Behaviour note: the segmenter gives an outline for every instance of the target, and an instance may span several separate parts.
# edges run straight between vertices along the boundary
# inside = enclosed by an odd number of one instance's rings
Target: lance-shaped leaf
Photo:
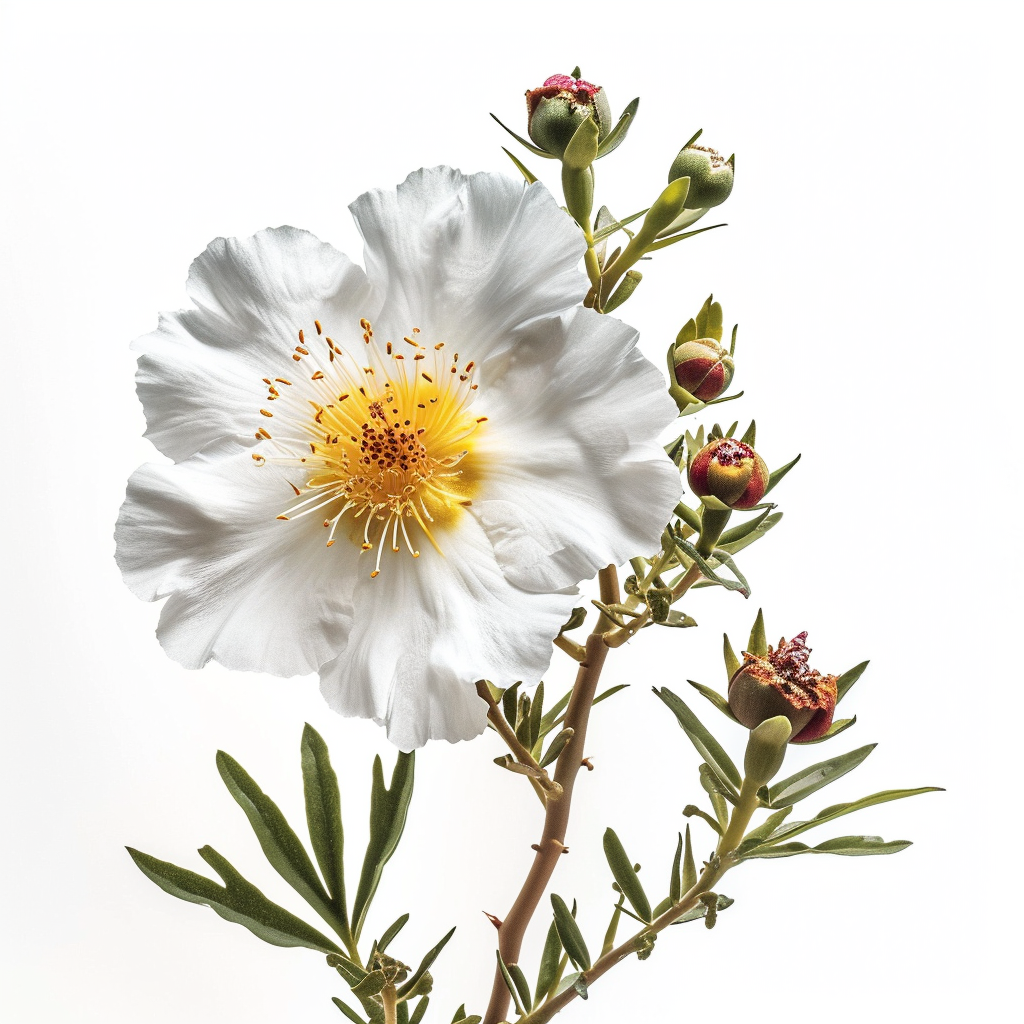
[[[574,729],[570,727],[563,730],[555,736],[548,748],[539,761],[539,766],[544,769],[557,758],[565,746],[575,733]]]
[[[737,721],[730,708],[727,699],[717,691],[712,688],[688,679],[687,682],[692,686],[703,696],[711,702],[714,706],[731,720],[735,722]]]
[[[685,831],[684,855],[681,878],[681,887],[683,893],[687,892],[695,886],[697,882],[697,873],[692,849],[689,825],[687,825]]]
[[[837,680],[837,704],[842,700],[852,687],[859,679],[869,664],[869,661],[865,661],[841,674]]]
[[[723,634],[723,653],[727,674],[727,681],[731,680],[732,677],[739,668],[741,663],[734,650],[729,639],[728,634]]]
[[[427,1010],[429,1003],[429,996],[423,996],[420,999],[410,1017],[409,1024],[419,1024],[422,1020]]]
[[[717,545],[730,551],[729,544],[742,539],[762,525],[772,511],[774,506],[770,505],[762,510],[761,514],[737,526],[723,532]]]
[[[521,173],[528,184],[535,184],[539,179],[510,151],[503,146],[502,149]]]
[[[645,209],[620,220],[614,220],[609,223],[602,223],[600,227],[595,231],[593,236],[595,243],[605,240],[617,231],[622,230],[629,224],[634,222],[647,213],[649,209]],[[602,210],[607,209],[602,206]]]
[[[351,988],[356,986],[370,973],[356,964],[345,955],[339,953],[327,955],[327,964],[336,970]]]
[[[806,746],[823,742],[843,732],[854,725],[857,720],[855,715],[852,718],[835,720],[826,732],[822,735],[813,740],[803,741],[802,745]]]
[[[399,998],[406,997],[413,993],[417,984],[437,958],[454,933],[456,927],[452,927],[445,935],[423,958],[416,970],[398,991]]]
[[[337,997],[332,997],[332,1001],[347,1018],[355,1024],[367,1024],[367,1022],[342,1000]]]
[[[864,761],[875,748],[876,744],[870,744],[840,756],[823,761],[808,767],[769,788],[769,805],[773,807],[782,807],[796,803],[851,771]]]
[[[324,953],[341,953],[340,949],[328,938],[286,910],[268,900],[259,890],[240,875],[230,863],[208,845],[199,850],[200,856],[214,869],[224,882],[222,886],[200,874],[157,859],[134,849],[127,848],[135,863],[145,875],[167,893],[185,901],[208,906],[225,920],[243,925],[258,937],[271,944],[286,947],[302,946]]]
[[[604,832],[603,843],[604,852],[613,876],[621,891],[626,897],[639,917],[649,924],[653,920],[650,903],[633,865],[616,833],[610,827]]]
[[[663,237],[656,241],[646,246],[645,252],[652,252],[661,249],[685,239],[698,235],[704,232],[727,226],[726,222],[717,224],[679,234],[675,234],[669,237]]]
[[[554,920],[558,935],[563,947],[574,965],[583,970],[589,969],[591,965],[590,955],[578,925],[562,898],[556,894],[551,894],[551,901],[554,913]]]
[[[757,541],[778,524],[784,516],[782,512],[772,512],[770,506],[767,512],[771,512],[763,521],[758,520],[756,526],[752,532],[748,533],[740,539],[727,542],[720,542],[716,549],[722,549],[733,555]]]
[[[833,805],[826,808],[809,821],[793,822],[780,828],[766,840],[766,844],[775,845],[785,842],[798,835],[820,825],[871,806],[926,793],[944,791],[939,787],[923,787],[912,789],[886,790],[854,801]]]
[[[785,465],[769,474],[769,481],[764,493],[766,495],[771,492],[774,488],[801,459],[801,455],[798,454],[795,458]]]
[[[756,848],[773,832],[778,828],[792,810],[792,806],[787,806],[772,814],[763,822],[747,834],[737,849],[737,854],[741,856],[747,852]]]
[[[517,1012],[521,1017],[532,1009],[532,1002],[527,981],[524,974],[517,964],[507,965],[502,958],[500,950],[496,950],[498,965]]]
[[[749,596],[749,586],[745,580],[730,580],[717,574],[709,562],[700,555],[692,544],[677,536],[673,539],[678,550],[697,565],[705,579],[730,591],[738,591],[745,597]],[[735,573],[735,566],[730,566]],[[701,582],[696,585],[701,587]]]
[[[546,998],[555,984],[559,973],[559,964],[563,950],[556,926],[553,921],[549,927],[542,953],[535,992],[534,1000],[538,1005]]]
[[[666,688],[659,690],[655,687],[653,691],[674,714],[681,727],[702,757],[717,774],[737,788],[741,785],[742,777],[732,760],[717,741],[682,700],[675,694]]]
[[[788,857],[804,854],[828,854],[844,856],[858,856],[885,855],[900,852],[910,846],[912,842],[903,840],[886,842],[879,837],[871,836],[846,836],[832,839],[813,847],[799,842],[794,842],[771,846],[761,846],[748,853],[742,855],[742,859],[772,859]]]
[[[598,150],[598,157],[606,155],[618,147],[624,139],[631,123],[635,117],[640,101],[638,96],[629,103],[612,129],[601,143]]]
[[[350,939],[344,879],[344,838],[339,788],[336,774],[331,764],[327,747],[321,736],[307,723],[304,727],[301,744],[301,756],[307,824],[315,856],[342,927],[341,935],[345,939]]]
[[[348,923],[343,921],[319,877],[304,847],[278,807],[260,788],[238,762],[222,751],[218,751],[216,758],[218,770],[228,790],[245,813],[267,859],[279,874],[342,936],[346,935]]]
[[[402,915],[390,926],[385,931],[379,940],[376,944],[377,951],[384,952],[389,944],[397,935],[409,920],[410,915],[407,913]]]
[[[763,609],[759,609],[748,640],[747,648],[747,652],[757,657],[763,658],[767,655],[768,645],[763,614]]]
[[[358,940],[371,902],[379,884],[384,867],[397,847],[403,832],[413,791],[415,755],[399,751],[392,777],[390,790],[385,786],[381,759],[378,755],[374,760],[370,808],[370,835],[352,911],[354,939]]]
[[[507,132],[517,141],[531,152],[538,156],[549,159],[555,159],[554,155],[540,149],[527,140],[520,136],[509,128],[498,118],[493,113],[489,115]]]

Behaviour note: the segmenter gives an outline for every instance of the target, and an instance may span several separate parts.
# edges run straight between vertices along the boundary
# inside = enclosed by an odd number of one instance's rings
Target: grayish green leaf
[[[559,938],[565,951],[576,966],[585,970],[590,968],[591,964],[590,955],[578,925],[562,898],[556,894],[551,894],[551,901],[554,913],[554,919]]]
[[[763,614],[763,609],[759,609],[755,622],[748,640],[746,651],[754,656],[763,658],[767,655],[768,645]]]
[[[870,744],[850,752],[818,763],[808,767],[769,788],[769,804],[773,807],[781,807],[794,804],[815,792],[851,771],[864,761],[874,749],[877,744]]]
[[[545,999],[555,983],[562,951],[562,947],[555,924],[553,922],[549,927],[542,953],[535,993],[535,1001],[538,1005]]]
[[[837,700],[837,704],[842,700],[852,687],[859,679],[869,664],[869,661],[863,661],[854,667],[841,674],[837,681],[837,687],[838,693]]]
[[[658,689],[654,687],[654,693],[666,704],[676,717],[679,724],[700,754],[717,774],[737,788],[741,785],[742,779],[735,765],[718,742],[680,698],[667,688]]]
[[[411,976],[397,991],[400,998],[406,997],[414,992],[420,979],[427,971],[437,958],[456,930],[453,926],[438,943],[424,956],[416,970]]]
[[[389,944],[401,930],[409,920],[410,915],[407,913],[402,915],[386,929],[377,943],[376,947],[379,952],[385,952]]]
[[[722,695],[712,688],[699,683],[693,680],[686,680],[692,686],[715,706],[720,711],[733,721],[737,721],[730,708],[726,697]]]
[[[332,1001],[353,1024],[367,1024],[367,1022],[361,1017],[350,1007],[338,997],[332,997]]]
[[[652,920],[650,903],[631,861],[613,829],[607,827],[603,839],[603,847],[606,858],[615,880],[635,911],[645,922],[650,923]]]
[[[909,841],[897,841],[885,842],[880,837],[868,836],[845,836],[829,840],[812,848],[801,842],[792,842],[779,845],[761,846],[744,855],[742,859],[774,859],[806,854],[829,854],[847,856],[885,855],[900,852],[913,844]]]

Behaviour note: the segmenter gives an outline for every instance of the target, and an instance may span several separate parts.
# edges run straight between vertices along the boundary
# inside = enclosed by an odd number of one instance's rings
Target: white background
[[[738,901],[712,933],[695,924],[663,935],[650,961],[625,963],[564,1015],[566,1021],[676,1018],[775,1022],[814,1013],[836,1022],[985,1019],[1001,1013],[1017,971],[1020,685],[1016,625],[1020,441],[1008,417],[1019,383],[1020,311],[1009,304],[1019,280],[1019,85],[1011,75],[1015,5],[994,3],[432,4],[368,6],[342,3],[5,3],[0,9],[4,487],[3,949],[0,1015],[9,1022],[329,1022],[343,1019],[328,1001],[345,987],[315,952],[271,948],[207,910],[168,898],[133,868],[124,844],[202,870],[194,848],[209,842],[292,910],[302,909],[268,865],[213,768],[216,748],[228,749],[301,824],[298,741],[307,719],[328,739],[342,778],[352,874],[359,869],[372,753],[394,756],[374,725],[337,718],[323,705],[315,682],[179,669],[152,639],[158,608],[138,603],[118,580],[111,533],[128,474],[149,457],[128,342],[153,328],[157,311],[183,305],[186,267],[211,238],[289,222],[359,255],[346,204],[367,187],[395,184],[421,164],[514,172],[498,147],[509,142],[487,112],[523,130],[523,90],[575,65],[607,89],[616,112],[639,92],[641,111],[626,146],[598,165],[598,197],[622,215],[650,203],[677,148],[700,126],[706,143],[739,155],[736,191],[722,212],[730,226],[659,254],[625,312],[654,360],[712,289],[740,328],[737,383],[748,395],[723,413],[758,417],[760,449],[773,466],[802,450],[805,460],[777,493],[786,520],[741,562],[756,591],[752,600],[701,590],[687,604],[700,630],[648,632],[610,658],[605,680],[636,685],[596,711],[588,751],[598,769],[582,778],[557,891],[580,900],[583,927],[597,945],[613,895],[599,849],[602,829],[614,825],[660,899],[684,804],[698,799],[697,758],[649,685],[687,692],[686,677],[721,685],[720,634],[726,628],[740,645],[761,603],[771,637],[809,629],[815,664],[829,672],[874,659],[848,703],[860,724],[832,746],[791,751],[789,768],[877,739],[875,755],[810,808],[894,786],[945,784],[949,792],[871,809],[832,828],[916,840],[897,858],[762,861],[731,874],[721,888]],[[418,795],[370,925],[378,932],[404,909],[414,917],[393,953],[413,961],[454,922],[458,933],[436,966],[434,1021],[447,1023],[459,1001],[482,1013],[493,964],[493,930],[479,911],[506,912],[539,832],[539,808],[523,781],[491,766],[496,739],[430,746],[418,758]],[[739,756],[741,736],[694,694],[694,704]]]

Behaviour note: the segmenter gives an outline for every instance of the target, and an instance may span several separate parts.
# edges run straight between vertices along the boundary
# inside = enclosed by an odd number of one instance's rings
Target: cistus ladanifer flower
[[[115,531],[118,563],[128,586],[143,600],[164,599],[157,636],[169,655],[191,669],[215,660],[229,668],[290,676],[319,671],[322,693],[336,711],[386,724],[390,740],[407,751],[431,738],[468,739],[484,730],[487,710],[473,684],[485,678],[502,687],[541,679],[580,581],[657,543],[680,492],[679,475],[657,438],[677,414],[660,373],[637,349],[635,330],[579,305],[589,285],[579,266],[586,243],[544,186],[441,167],[414,172],[396,189],[370,191],[350,207],[364,240],[365,271],[308,232],[288,226],[213,242],[191,267],[186,289],[195,307],[161,316],[157,330],[139,339],[137,384],[152,442],[173,464],[146,464],[132,475]]]
[[[734,182],[734,158],[725,159],[715,150],[709,147],[692,144],[680,150],[671,166],[668,178],[669,182],[688,176],[690,182],[684,208],[688,210],[712,208],[725,202],[731,193]]]
[[[563,155],[575,131],[586,118],[592,117],[598,127],[598,142],[603,141],[612,126],[612,117],[609,102],[603,89],[584,80],[559,74],[549,77],[541,87],[526,92],[528,115],[528,133],[535,144],[549,154],[559,158]]]
[[[731,383],[734,373],[734,362],[728,352],[713,339],[703,338],[682,343],[675,348],[673,354],[673,368],[676,381],[683,388],[700,401],[709,402],[723,394]]]
[[[714,497],[733,510],[749,509],[756,505],[764,495],[769,481],[769,472],[765,463],[749,444],[730,437],[716,439],[706,445],[693,457],[688,470],[688,480],[691,490],[699,497]]]
[[[836,675],[824,675],[807,665],[810,649],[806,646],[806,630],[787,642],[783,637],[776,648],[769,647],[764,658],[743,651],[744,661],[728,682],[728,706],[740,723],[751,729],[776,716],[785,716],[793,727],[789,742],[808,742],[822,737],[831,727],[838,694]]]

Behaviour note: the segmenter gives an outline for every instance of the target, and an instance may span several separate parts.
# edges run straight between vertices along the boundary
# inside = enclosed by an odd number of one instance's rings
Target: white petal
[[[368,276],[386,298],[380,314],[379,333],[396,338],[419,326],[425,339],[448,342],[477,362],[513,343],[512,333],[526,321],[567,310],[582,300],[588,282],[578,268],[585,246],[580,230],[541,184],[528,186],[499,174],[481,173],[468,176],[446,166],[415,171],[395,190],[373,190],[349,206],[365,241],[364,259]]]
[[[593,576],[599,568],[654,550],[682,491],[679,472],[664,453],[657,436],[678,414],[658,370],[635,347],[637,332],[621,322],[583,308],[554,320],[533,324],[517,344],[505,371],[497,380],[482,382],[475,408],[489,417],[488,428],[474,454],[489,468],[471,510],[489,536],[505,576],[516,586],[535,591],[557,590]]]
[[[369,555],[352,599],[357,610],[347,646],[338,658],[321,669],[321,690],[331,707],[344,715],[369,718],[387,726],[389,739],[404,750],[420,746],[429,739],[468,740],[485,728],[486,705],[475,692],[474,682],[485,677],[503,688],[520,679],[529,684],[538,682],[550,663],[553,639],[570,614],[575,592],[532,594],[510,584],[497,565],[489,542],[472,517],[465,516],[439,540],[444,556],[426,547],[418,558],[386,551],[379,576],[371,580]]]
[[[248,239],[217,239],[192,263],[186,289],[198,308],[161,315],[157,330],[136,340],[133,346],[140,354],[136,386],[147,417],[147,435],[160,451],[177,461],[191,455],[215,439],[236,435],[251,437],[261,424],[258,411],[267,393],[263,378],[289,377],[297,371],[292,356],[299,328],[315,343],[314,320],[319,320],[338,343],[361,338],[360,317],[373,317],[380,305],[362,271],[341,253],[308,232],[290,227],[263,230]]]
[[[115,531],[118,564],[128,586],[143,600],[156,600],[171,594],[162,612],[157,636],[169,655],[187,668],[199,668],[212,659],[234,669],[292,675],[312,672],[343,648],[352,615],[351,597],[357,548],[346,540],[326,550],[322,519],[314,515],[287,522],[276,519],[294,500],[294,495],[275,465],[257,466],[243,445],[226,441],[176,465],[143,465],[131,478]]]

